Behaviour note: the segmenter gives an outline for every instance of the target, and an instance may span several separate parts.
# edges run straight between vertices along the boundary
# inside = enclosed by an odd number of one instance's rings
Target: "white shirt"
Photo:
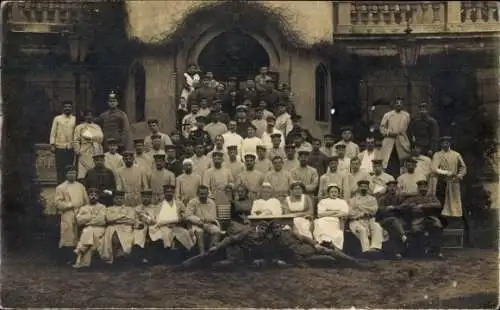
[[[241,145],[243,141],[243,138],[238,134],[237,133],[229,131],[222,135],[224,139],[224,149],[227,150],[227,146],[234,145],[236,145],[238,148],[238,153],[241,153]]]
[[[282,114],[278,116],[277,115],[275,126],[278,130],[280,130],[282,134],[286,137],[286,134],[291,131],[293,127],[291,119],[291,116],[287,113],[286,112]]]
[[[56,148],[65,149],[73,149],[73,137],[74,131],[76,124],[76,120],[75,116],[71,115],[67,116],[64,113],[55,117],[52,124],[50,136],[50,144],[55,146]]]
[[[375,157],[376,151],[374,150],[370,153],[366,150],[360,153],[361,160],[361,163],[360,170],[362,170],[368,173],[372,173],[373,171],[373,169],[372,160],[376,158]]]
[[[283,133],[279,130],[275,128],[273,128],[273,130],[271,134],[270,134],[266,131],[262,134],[261,141],[262,139],[262,144],[265,145],[267,150],[273,148],[272,139],[271,140],[271,135],[276,133],[281,134],[281,138],[280,147],[283,148],[284,148],[285,144],[285,140],[283,137]]]
[[[175,202],[174,200],[171,204],[165,200],[163,200],[160,212],[158,214],[156,221],[159,224],[168,224],[175,223],[179,222],[179,217],[177,207]]]
[[[254,138],[247,138],[243,139],[241,146],[241,157],[243,162],[244,160],[244,155],[250,153],[256,154],[257,152],[257,146],[262,144],[262,143],[261,139],[257,137],[252,137]]]
[[[258,199],[253,202],[251,211],[252,215],[260,216],[279,216],[283,214],[283,212],[280,201],[275,198],[271,198],[267,200],[262,199]],[[258,211],[262,212],[258,215],[256,215],[257,211]]]

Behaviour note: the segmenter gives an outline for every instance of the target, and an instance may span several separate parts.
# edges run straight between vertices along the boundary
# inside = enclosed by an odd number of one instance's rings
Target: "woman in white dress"
[[[94,114],[92,110],[88,109],[84,113],[85,121],[77,126],[74,131],[74,148],[75,152],[78,157],[78,175],[77,177],[79,180],[85,178],[87,171],[94,167],[93,155],[99,154],[103,152],[102,144],[103,138],[103,133],[100,126],[94,123]]]
[[[340,187],[336,184],[329,184],[327,187],[328,198],[325,198],[319,201],[317,208],[317,213],[318,219],[314,220],[314,227],[313,231],[314,239],[323,245],[328,246],[332,245],[339,249],[343,249],[344,235],[344,228],[345,220],[349,213],[349,207],[346,201],[340,198],[339,199],[340,191]]]
[[[298,233],[313,239],[311,228],[311,222],[313,218],[314,214],[314,210],[312,201],[309,196],[304,194],[305,188],[304,184],[299,181],[293,181],[290,186],[290,193],[285,199],[283,208],[285,214],[294,215],[293,224],[293,229]]]
[[[260,198],[253,201],[251,213],[254,216],[270,216],[278,217],[283,214],[282,206],[279,200],[271,196],[273,191],[272,186],[269,182],[264,182],[261,187]]]

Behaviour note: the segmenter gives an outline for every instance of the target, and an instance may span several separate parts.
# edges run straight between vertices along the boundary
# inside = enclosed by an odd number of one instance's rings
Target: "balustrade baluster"
[[[27,6],[29,13],[30,18],[30,22],[36,22],[36,13],[35,6],[31,4],[27,5]]]
[[[498,3],[494,3],[490,4],[490,2],[487,2],[485,6],[486,12],[486,21],[489,22],[495,22],[495,16],[494,18],[495,12],[495,8],[497,4]]]
[[[60,23],[61,21],[60,8],[58,4],[55,4],[54,7],[54,22],[56,23]]]
[[[390,25],[394,25],[396,22],[396,7],[391,7],[393,6],[389,7],[389,23]]]

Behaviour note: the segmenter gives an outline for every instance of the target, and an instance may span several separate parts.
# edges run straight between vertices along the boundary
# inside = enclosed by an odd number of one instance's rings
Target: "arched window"
[[[134,67],[133,76],[134,80],[135,92],[135,121],[140,122],[145,121],[146,100],[145,85],[146,82],[145,71],[142,65],[136,64]]]
[[[327,83],[328,80],[327,75],[327,70],[325,64],[319,64],[315,71],[315,100],[316,120],[325,122],[328,121],[328,108],[329,110],[327,99],[327,88],[328,90]]]

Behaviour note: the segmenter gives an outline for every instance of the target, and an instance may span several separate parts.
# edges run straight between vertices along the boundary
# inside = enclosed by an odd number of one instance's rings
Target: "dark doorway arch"
[[[231,30],[222,33],[210,41],[202,50],[198,58],[198,64],[203,72],[211,71],[217,80],[226,81],[229,77],[234,76],[241,80],[247,79],[249,77],[254,77],[258,72],[260,66],[269,66],[270,62],[268,53],[260,43],[250,35],[238,30]]]

